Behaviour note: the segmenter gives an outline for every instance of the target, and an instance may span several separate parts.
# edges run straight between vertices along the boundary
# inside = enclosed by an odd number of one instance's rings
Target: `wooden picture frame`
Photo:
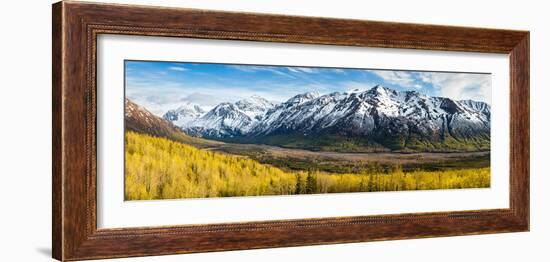
[[[335,19],[211,11],[188,9],[90,3],[63,1],[53,5],[53,44],[52,48],[53,76],[52,84],[53,118],[53,153],[53,208],[52,235],[53,257],[61,261],[247,249],[433,237],[529,231],[529,31],[522,31]],[[509,54],[510,63],[510,207],[505,209],[344,217],[256,222],[113,229],[98,229],[96,224],[96,42],[98,34],[110,34],[218,39],[412,49],[493,53]]]

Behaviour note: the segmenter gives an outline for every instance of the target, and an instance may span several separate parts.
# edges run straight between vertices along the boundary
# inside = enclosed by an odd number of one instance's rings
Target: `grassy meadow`
[[[490,167],[482,167],[431,171],[413,170],[404,170],[399,166],[389,169],[363,169],[353,173],[339,173],[307,167],[297,170],[277,167],[271,164],[262,163],[249,157],[216,152],[165,139],[128,131],[125,136],[125,200],[136,200],[222,197],[243,196],[280,195],[357,192],[444,189],[471,188],[482,188],[490,186]]]

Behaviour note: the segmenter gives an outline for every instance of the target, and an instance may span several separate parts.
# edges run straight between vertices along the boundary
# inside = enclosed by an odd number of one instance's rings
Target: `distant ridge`
[[[295,148],[328,151],[356,152],[391,151],[414,152],[482,151],[490,149],[490,105],[483,102],[468,100],[454,100],[449,98],[428,96],[415,91],[397,91],[377,84],[373,88],[363,91],[356,90],[344,93],[336,92],[324,95],[316,93],[306,93],[297,95],[280,104],[273,104],[258,96],[248,100],[248,105],[245,110],[241,101],[234,103],[222,103],[181,127],[189,135],[225,141],[248,143],[260,143]]]
[[[207,147],[215,144],[219,144],[220,142],[191,137],[182,132],[180,129],[168,121],[157,116],[128,99],[125,99],[125,127],[126,131],[131,131],[158,137],[162,137],[187,144],[193,145],[199,147]]]

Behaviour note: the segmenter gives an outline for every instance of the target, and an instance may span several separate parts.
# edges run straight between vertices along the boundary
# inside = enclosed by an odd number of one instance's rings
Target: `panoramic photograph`
[[[291,195],[364,192],[490,188],[491,122],[491,74],[479,73],[285,66],[125,60],[124,64],[125,78],[124,124],[125,128],[125,200],[146,200]]]

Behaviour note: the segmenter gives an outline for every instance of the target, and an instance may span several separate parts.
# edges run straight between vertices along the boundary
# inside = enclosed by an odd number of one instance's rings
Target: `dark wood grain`
[[[530,89],[529,91],[530,79],[529,35],[528,31],[522,40],[518,42],[514,48],[510,53],[510,101],[511,105],[510,112],[510,135],[511,139],[510,144],[510,203],[511,209],[515,211],[517,217],[522,219],[522,224],[523,222],[528,229],[529,225],[529,212],[530,208],[529,199],[529,185],[530,181],[529,176],[530,117],[529,108],[529,103]]]
[[[60,2],[53,5],[52,85],[53,115],[52,162],[53,180],[53,257],[60,260],[74,260],[259,248],[337,243],[523,231],[529,230],[529,32],[519,31],[351,20],[225,12],[183,9],[73,2]],[[510,54],[510,128],[510,209],[347,217],[257,222],[138,228],[96,229],[96,43],[98,34],[117,34],[296,43],[432,50],[501,53]]]
[[[62,47],[63,39],[62,41],[61,4],[53,5],[52,12],[52,69],[52,135],[52,196],[52,256],[59,259],[62,255],[62,225],[63,221],[62,210],[63,201],[62,178],[62,133],[62,97],[61,93],[62,89]]]

